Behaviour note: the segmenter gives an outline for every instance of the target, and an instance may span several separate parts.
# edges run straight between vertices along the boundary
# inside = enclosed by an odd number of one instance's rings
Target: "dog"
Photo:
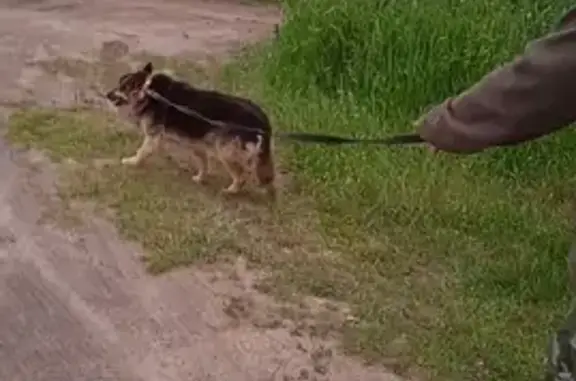
[[[195,182],[202,183],[206,175],[209,156],[216,157],[221,163],[232,179],[231,184],[223,191],[227,193],[239,193],[251,175],[255,175],[258,184],[270,193],[274,193],[275,171],[272,148],[271,126],[268,116],[259,106],[247,99],[215,91],[198,89],[184,81],[178,80],[167,74],[155,71],[152,63],[148,62],[138,70],[121,75],[115,88],[107,92],[105,97],[117,109],[128,107],[131,117],[144,134],[144,140],[135,155],[121,159],[124,165],[138,165],[157,150],[163,137],[169,134],[179,140],[185,140],[192,148],[192,153],[197,165],[197,173],[192,177]]]

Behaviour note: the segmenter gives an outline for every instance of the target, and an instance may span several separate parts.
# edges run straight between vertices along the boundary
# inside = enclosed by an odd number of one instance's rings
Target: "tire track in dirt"
[[[279,380],[391,380],[395,378],[379,369],[366,368],[325,348],[326,343],[293,334],[288,323],[273,319],[255,326],[253,317],[268,300],[251,289],[248,277],[235,267],[218,275],[183,269],[161,277],[148,276],[139,260],[139,248],[121,241],[110,224],[97,220],[67,230],[41,221],[46,207],[56,205],[53,168],[43,157],[32,152],[16,152],[0,141],[0,252],[0,379],[15,381],[51,381],[112,380],[133,381],[194,380],[274,381]],[[9,1],[0,1],[0,81],[0,103],[6,107],[24,103],[63,106],[73,103],[83,78],[58,71],[49,75],[37,63],[60,58],[92,61],[101,58],[107,47],[117,47],[122,55],[143,50],[156,55],[180,55],[199,60],[209,54],[224,54],[244,43],[254,41],[269,34],[278,20],[278,12],[271,8],[257,8],[222,2],[134,0],[61,0]]]

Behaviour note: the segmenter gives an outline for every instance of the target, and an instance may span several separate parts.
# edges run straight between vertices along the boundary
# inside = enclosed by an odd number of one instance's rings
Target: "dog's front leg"
[[[124,158],[121,160],[122,164],[129,165],[138,165],[145,159],[155,152],[158,149],[161,142],[163,130],[159,126],[155,126],[151,121],[145,119],[141,124],[144,135],[144,139],[143,142],[137,151],[136,154],[130,157]]]
[[[193,181],[200,184],[200,183],[204,182],[207,171],[208,162],[208,158],[205,149],[202,147],[194,147],[192,155],[194,160],[197,168],[197,172],[192,178]]]

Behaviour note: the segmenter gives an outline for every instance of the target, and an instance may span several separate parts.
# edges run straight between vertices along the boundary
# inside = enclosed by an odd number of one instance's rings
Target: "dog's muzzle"
[[[111,90],[113,91],[109,91],[106,95],[107,100],[111,102],[115,107],[118,107],[123,106],[129,103],[126,95],[121,92],[117,90]]]

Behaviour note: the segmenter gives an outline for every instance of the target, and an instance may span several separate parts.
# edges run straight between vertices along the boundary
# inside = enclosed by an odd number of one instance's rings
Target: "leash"
[[[418,134],[399,134],[384,138],[372,139],[368,139],[344,137],[322,134],[290,132],[285,133],[281,132],[279,133],[272,133],[272,136],[277,138],[296,141],[306,143],[315,143],[329,145],[358,144],[383,145],[386,146],[399,145],[420,144],[425,142]],[[226,123],[207,118],[198,112],[188,107],[174,103],[157,92],[147,88],[142,91],[150,97],[187,115],[201,120],[218,128],[223,127]],[[239,125],[235,125],[236,128],[253,131],[257,131],[263,134],[269,133],[261,129]]]
[[[282,138],[286,138],[302,142],[311,143],[319,143],[329,145],[356,144],[387,145],[403,145],[424,143],[424,140],[417,134],[400,134],[385,138],[373,139],[350,138],[331,135],[306,133],[279,133],[278,135]]]

